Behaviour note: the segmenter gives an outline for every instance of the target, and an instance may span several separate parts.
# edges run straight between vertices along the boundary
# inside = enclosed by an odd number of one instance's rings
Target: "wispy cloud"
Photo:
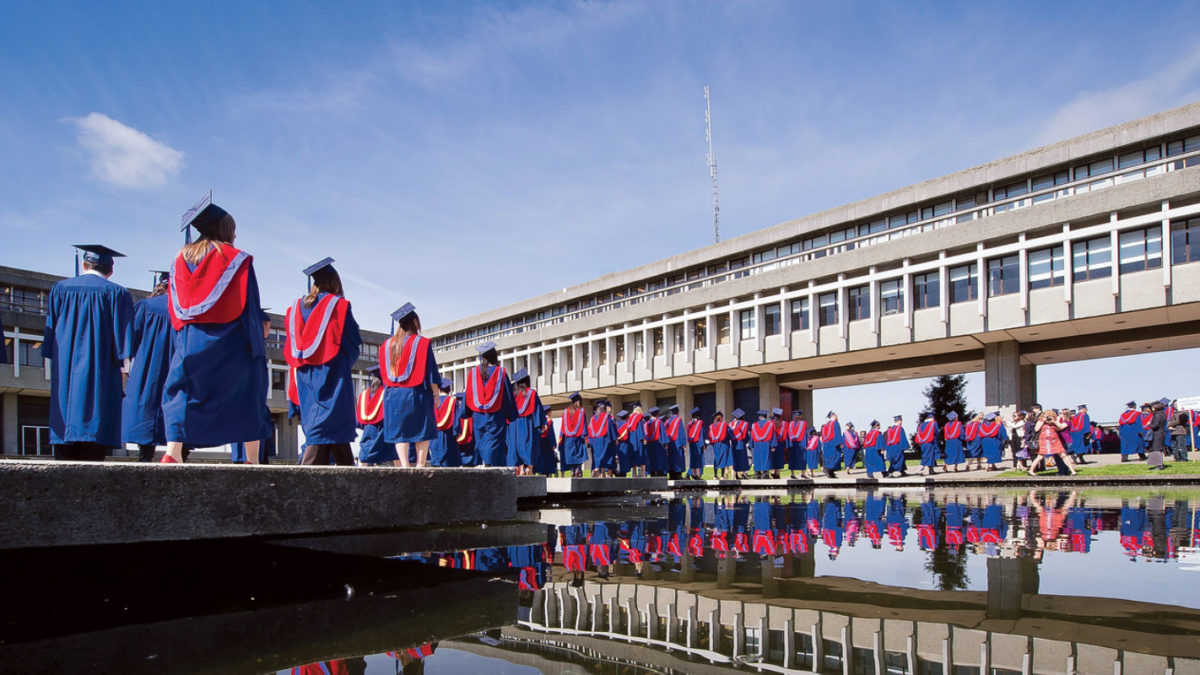
[[[1082,92],[1070,102],[1060,107],[1050,115],[1049,120],[1036,138],[1038,145],[1048,144],[1195,101],[1200,95],[1200,47],[1196,47],[1179,59],[1170,62],[1168,66],[1145,77],[1106,89]]]
[[[120,187],[133,188],[147,188],[162,185],[179,173],[183,165],[184,154],[134,128],[125,125],[101,113],[93,112],[84,117],[71,119],[78,129],[78,141],[81,147],[89,153],[94,176],[103,182]]]

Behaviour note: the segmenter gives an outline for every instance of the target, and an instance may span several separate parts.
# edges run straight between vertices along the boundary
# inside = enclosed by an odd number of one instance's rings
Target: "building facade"
[[[474,345],[493,339],[509,369],[527,367],[545,401],[561,405],[577,389],[587,397],[714,409],[810,408],[813,389],[983,370],[988,408],[1008,413],[1034,402],[1037,365],[1200,346],[1200,170],[1200,104],[1192,104],[809,216],[428,330],[443,370],[460,387],[476,358]]]

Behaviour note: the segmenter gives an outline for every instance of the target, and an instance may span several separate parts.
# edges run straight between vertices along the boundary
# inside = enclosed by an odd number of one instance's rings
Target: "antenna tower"
[[[706,106],[705,118],[706,122],[706,137],[708,145],[708,161],[713,191],[713,227],[714,243],[719,243],[720,239],[719,228],[719,207],[717,173],[717,166],[712,143],[711,114],[711,104],[709,88],[706,84],[704,90]]]

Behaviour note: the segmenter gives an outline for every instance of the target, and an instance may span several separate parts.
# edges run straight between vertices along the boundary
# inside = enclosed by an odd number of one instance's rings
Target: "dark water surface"
[[[510,546],[383,557],[327,553],[263,542],[199,542],[0,554],[5,598],[0,610],[0,669],[5,672],[370,673],[821,673],[829,675],[1008,675],[1052,673],[1200,675],[1200,489],[1060,492],[909,491],[749,494],[577,504],[540,511],[541,526]]]

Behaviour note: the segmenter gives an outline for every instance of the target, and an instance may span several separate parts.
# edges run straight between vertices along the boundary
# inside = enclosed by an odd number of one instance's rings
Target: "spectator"
[[[1164,455],[1166,448],[1167,422],[1165,412],[1166,405],[1169,401],[1157,401],[1150,406],[1152,416],[1148,427],[1149,440],[1147,464],[1150,466],[1150,470],[1164,470]]]
[[[1173,451],[1173,457],[1174,461],[1187,461],[1189,422],[1190,413],[1187,411],[1178,411],[1170,421],[1170,428],[1171,444]]]
[[[1034,462],[1029,471],[1029,475],[1034,476],[1039,467],[1045,465],[1047,458],[1053,458],[1058,468],[1058,475],[1075,475],[1076,471],[1062,460],[1065,449],[1062,439],[1062,433],[1067,427],[1067,422],[1054,409],[1044,411],[1038,419],[1033,430],[1037,434],[1038,450],[1039,457]]]

